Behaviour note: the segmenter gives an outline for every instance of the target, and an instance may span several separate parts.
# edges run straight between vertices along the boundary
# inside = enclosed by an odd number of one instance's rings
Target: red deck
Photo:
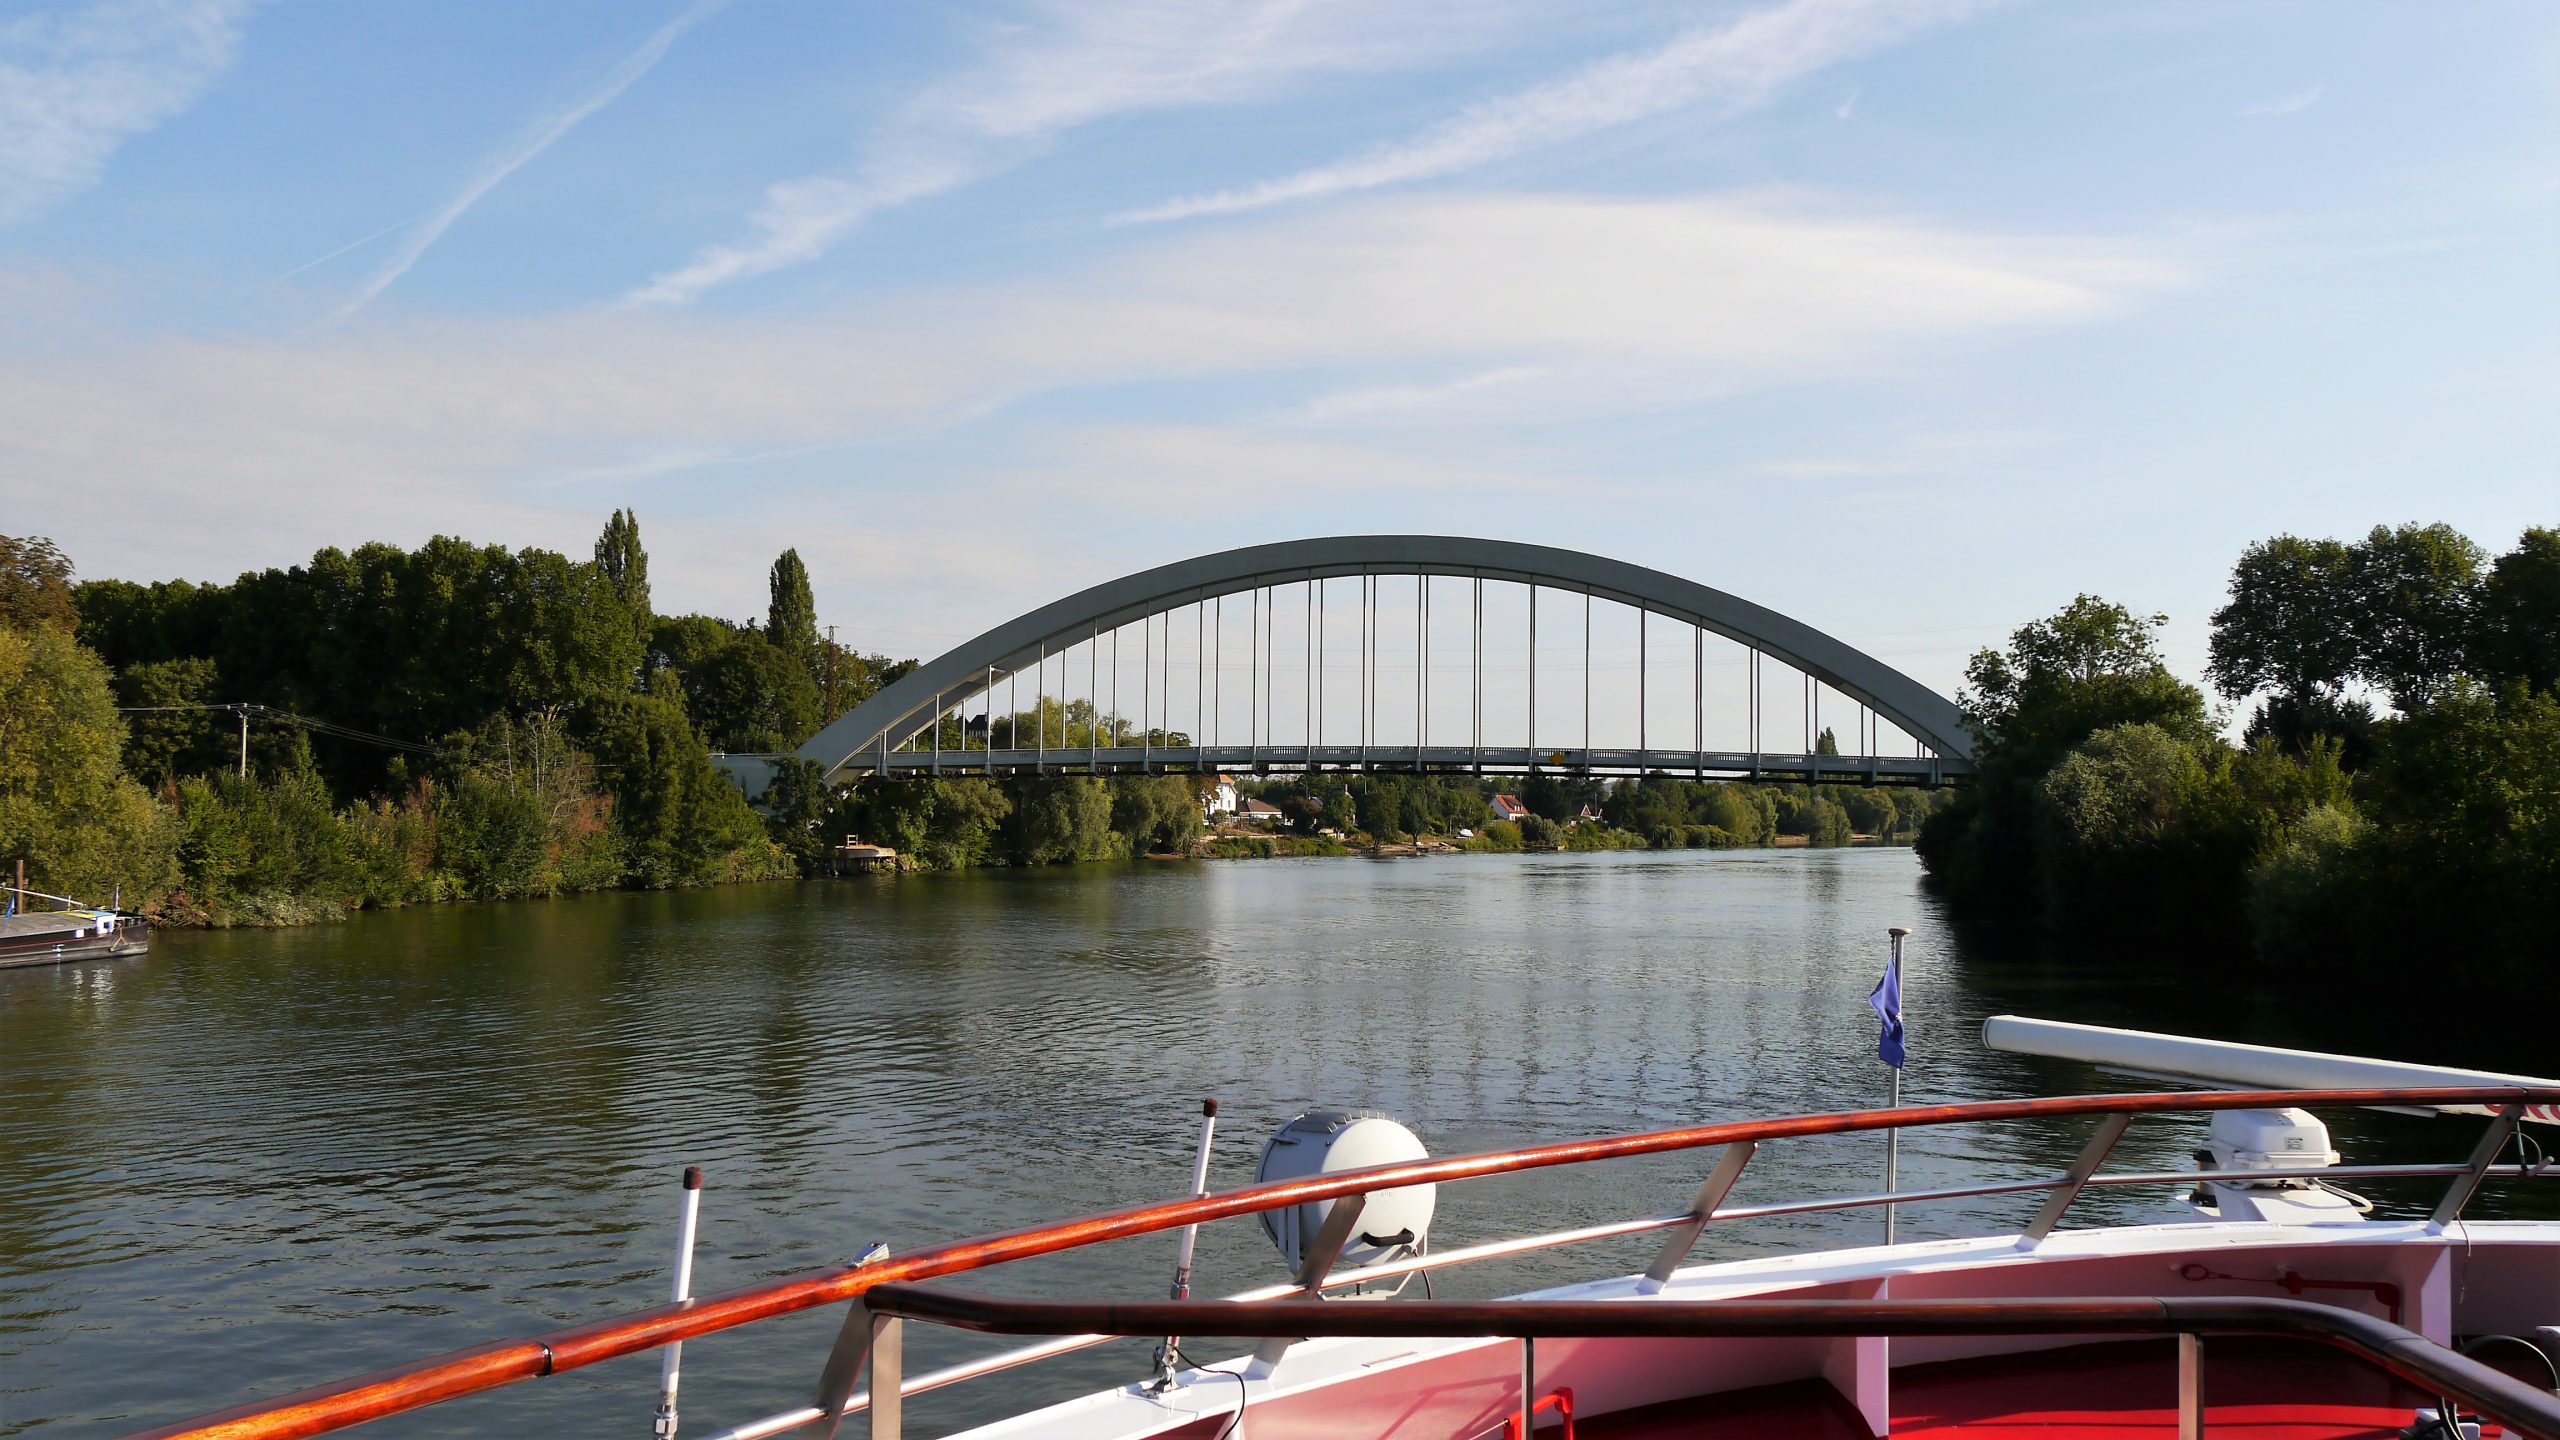
[[[2176,1436],[2174,1352],[2170,1341],[2144,1341],[1916,1367],[1894,1372],[1892,1433],[1896,1440],[2123,1440]],[[2217,1440],[2392,1440],[2425,1400],[2385,1375],[2329,1347],[2303,1342],[2222,1339],[2206,1342],[2204,1372],[2207,1434]],[[1855,1411],[1826,1384],[1810,1380],[1590,1419],[1577,1425],[1577,1435],[1603,1440],[1870,1440]]]

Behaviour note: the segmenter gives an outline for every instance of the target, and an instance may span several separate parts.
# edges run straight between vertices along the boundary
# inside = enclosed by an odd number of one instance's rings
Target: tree
[[[2261,691],[2273,691],[2299,715],[2315,714],[2357,668],[2357,582],[2355,557],[2343,543],[2281,535],[2249,547],[2235,564],[2229,584],[2230,601],[2214,613],[2207,676],[2224,696],[2237,700]]]
[[[790,856],[803,876],[819,874],[833,841],[824,828],[832,797],[824,778],[824,768],[815,762],[786,757],[776,762],[768,787],[761,798],[768,831],[777,845]]]
[[[2208,731],[2204,696],[2166,670],[2155,636],[2166,615],[2138,616],[2125,607],[2083,593],[2056,615],[2014,631],[2008,652],[1980,650],[1969,663],[1959,704],[1981,747],[1977,762],[2007,751],[2043,764],[2101,728],[2128,723],[2158,724],[2180,734],[2201,735]]]
[[[1131,854],[1188,853],[1192,841],[1203,829],[1203,812],[1191,783],[1181,777],[1168,775],[1122,776],[1112,780],[1113,797],[1111,827],[1125,839]]]
[[[96,902],[111,901],[120,890],[128,907],[156,899],[174,883],[173,838],[166,813],[120,768],[124,734],[103,662],[73,640],[68,627],[46,623],[27,630],[0,624],[0,861],[25,858],[34,888]]]
[[[746,631],[683,674],[689,712],[711,748],[731,753],[771,753],[793,748],[816,730],[820,705],[817,690],[804,669],[761,634]]]
[[[2447,686],[2427,709],[2386,726],[2369,782],[2371,827],[2334,846],[2308,888],[2327,922],[2301,935],[2276,936],[2280,958],[2329,969],[2344,961],[2374,975],[2410,975],[2411,956],[2428,957],[2422,971],[2430,984],[2461,985],[2506,1001],[2547,990],[2549,938],[2560,913],[2560,698],[2538,693],[2498,703],[2476,684]]]
[[[2047,775],[2038,787],[2039,881],[2046,927],[2060,932],[2099,923],[2115,934],[2170,934],[2197,924],[2200,916],[2236,931],[2249,867],[2246,841],[2228,821],[2238,817],[2230,782],[2212,763],[2221,751],[2212,741],[2200,746],[2154,725],[2123,725],[2093,734]],[[2176,895],[2175,913],[2157,900]]]
[[[2479,608],[2483,555],[2478,546],[2445,524],[2377,527],[2351,552],[2353,584],[2359,601],[2353,624],[2360,678],[2388,693],[2403,714],[2425,706],[2463,671]]]
[[[594,562],[624,607],[644,630],[652,623],[653,613],[647,570],[647,556],[640,539],[635,515],[623,509],[615,510],[594,547]]]
[[[1560,825],[1572,819],[1576,808],[1575,797],[1563,782],[1551,774],[1537,773],[1525,777],[1520,783],[1517,795],[1523,805],[1533,814]]]
[[[2475,667],[2481,677],[2495,684],[2520,683],[2527,691],[2560,692],[2560,529],[2537,527],[2525,531],[2516,549],[2499,557],[2493,564],[2480,596]]]
[[[1356,798],[1358,827],[1378,842],[1389,842],[1400,838],[1400,824],[1404,817],[1404,790],[1398,782],[1380,777],[1373,777],[1358,792]]]
[[[1051,776],[1022,781],[1014,787],[1012,816],[1008,829],[1008,846],[1017,864],[1036,865],[1104,858],[1117,850],[1111,825],[1113,801],[1107,782],[1094,776]]]
[[[2092,734],[2121,725],[2151,725],[2182,741],[2207,742],[2213,738],[2203,694],[2167,671],[2155,638],[2166,617],[2142,615],[2085,593],[2055,615],[2014,631],[2008,651],[1979,651],[1970,663],[1959,704],[1977,739],[1977,783],[1925,820],[1916,842],[1919,856],[1956,907],[1984,917],[2026,918],[2034,913],[2041,859],[2037,790],[2045,775]]]
[[[672,669],[682,674],[733,643],[745,628],[726,620],[701,614],[659,618],[653,624],[646,661],[651,671]]]
[[[794,549],[786,549],[775,561],[769,573],[769,603],[765,631],[770,640],[803,667],[815,684],[823,679],[823,654],[808,571]]]
[[[1405,789],[1401,802],[1400,827],[1418,838],[1434,830],[1437,817],[1431,804],[1432,794],[1427,782],[1419,782]]]
[[[600,774],[615,798],[614,819],[623,839],[631,880],[655,887],[784,875],[792,868],[733,783],[713,767],[707,749],[674,700],[657,694],[615,696],[596,705],[585,717]]]
[[[71,585],[73,565],[48,537],[0,538],[0,624],[26,629],[49,628],[71,631],[79,624],[80,617]]]
[[[2242,739],[2250,746],[2266,739],[2300,755],[2327,741],[2343,743],[2349,766],[2360,769],[2373,753],[2376,716],[2370,700],[2317,690],[2303,703],[2283,694],[2271,695],[2253,714]]]
[[[216,667],[210,659],[186,658],[127,666],[115,679],[116,696],[123,706],[132,707],[124,756],[125,767],[145,784],[158,790],[181,776],[218,769],[234,720],[218,711],[173,708],[208,704],[215,697]]]

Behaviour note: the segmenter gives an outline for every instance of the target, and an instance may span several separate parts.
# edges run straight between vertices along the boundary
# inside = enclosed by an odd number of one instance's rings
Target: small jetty
[[[847,836],[842,843],[833,848],[830,858],[830,870],[837,875],[867,873],[877,871],[895,872],[903,868],[899,853],[891,847],[863,842],[859,837]]]

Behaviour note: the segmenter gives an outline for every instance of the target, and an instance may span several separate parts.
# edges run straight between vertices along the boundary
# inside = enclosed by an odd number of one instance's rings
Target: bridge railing
[[[838,775],[876,775],[899,779],[923,775],[985,775],[1362,772],[1517,775],[1545,772],[1632,777],[1655,775],[1709,779],[1787,780],[1814,783],[1944,785],[1971,777],[1971,764],[1939,757],[1764,753],[1690,749],[1550,748],[1533,751],[1521,746],[1281,745],[1152,745],[1035,746],[986,749],[915,748],[850,758]]]

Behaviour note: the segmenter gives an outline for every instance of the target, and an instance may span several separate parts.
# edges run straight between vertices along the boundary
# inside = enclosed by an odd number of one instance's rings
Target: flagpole
[[[1898,1179],[1899,1127],[1888,1129],[1888,1151],[1886,1164],[1885,1191],[1888,1195],[1896,1192]],[[1892,948],[1891,965],[1896,981],[1896,997],[1898,1001],[1904,938],[1912,932],[1906,927],[1895,926],[1888,930]],[[1884,1209],[1884,1238],[1887,1246],[1896,1242],[1897,1206],[1889,1200]],[[1891,1108],[1900,1109],[1902,1101],[1902,1065],[1891,1065]]]

